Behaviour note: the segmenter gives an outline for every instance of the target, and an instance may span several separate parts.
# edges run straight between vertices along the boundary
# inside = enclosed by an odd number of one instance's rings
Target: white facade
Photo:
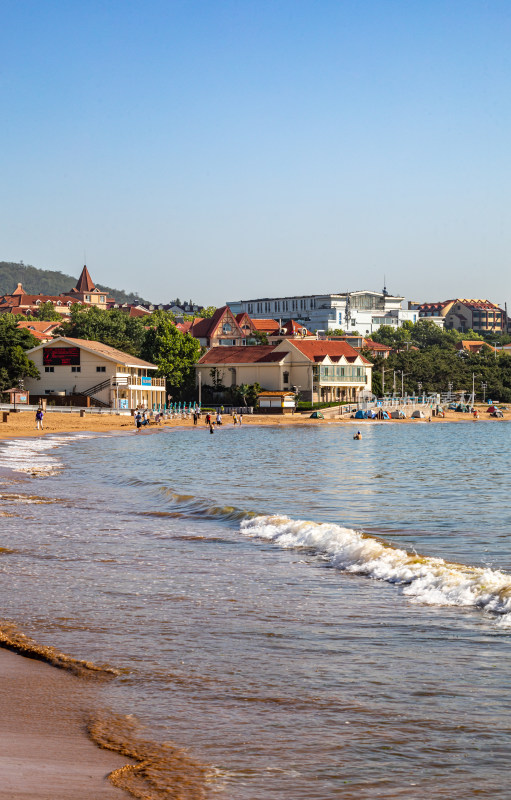
[[[400,326],[405,321],[417,322],[419,312],[402,309],[402,305],[404,298],[400,296],[391,296],[384,290],[383,292],[362,291],[334,294],[292,296],[227,302],[234,314],[245,312],[252,318],[257,319],[271,318],[285,320],[292,319],[303,324],[312,332],[321,331],[328,332],[340,328],[349,333],[356,332],[365,335],[373,333],[382,325]]]
[[[40,379],[25,378],[25,386],[32,395],[83,395],[97,401],[102,405],[107,407],[129,409],[139,406],[151,408],[165,404],[165,379],[150,376],[157,370],[157,366],[97,342],[64,337],[60,337],[27,351],[27,355],[34,363],[40,374]]]

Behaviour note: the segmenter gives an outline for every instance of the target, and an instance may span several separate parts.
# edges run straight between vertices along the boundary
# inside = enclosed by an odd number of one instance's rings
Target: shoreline
[[[0,440],[28,437],[36,439],[54,433],[105,433],[136,432],[132,416],[118,415],[89,415],[80,418],[79,411],[72,413],[50,412],[44,415],[44,431],[36,430],[33,411],[22,411],[9,415],[8,422],[0,422]],[[458,423],[499,422],[511,420],[511,410],[504,411],[503,418],[490,417],[486,412],[487,407],[480,404],[476,406],[479,413],[479,420],[474,420],[473,415],[447,410],[444,418],[436,417],[429,418],[430,409],[425,410],[426,416],[423,420],[407,418],[400,420],[356,420],[349,417],[327,416],[323,419],[310,419],[309,414],[279,415],[254,414],[244,416],[241,430],[246,426],[340,425],[358,425],[369,426],[373,423],[407,425],[427,422],[440,423],[454,422]],[[141,429],[142,434],[172,428],[184,428],[193,427],[193,419],[168,419],[160,425],[152,425],[147,429]],[[223,414],[224,425],[232,427],[231,415]],[[204,414],[196,427],[205,429]]]
[[[77,800],[120,800],[129,796],[125,791],[115,787],[108,779],[109,774],[127,766],[127,759],[118,754],[101,750],[88,736],[86,726],[87,709],[96,705],[92,687],[73,675],[40,661],[25,657],[2,647],[0,651],[0,674],[2,705],[2,725],[0,731],[0,770],[1,780],[0,797],[12,800]]]

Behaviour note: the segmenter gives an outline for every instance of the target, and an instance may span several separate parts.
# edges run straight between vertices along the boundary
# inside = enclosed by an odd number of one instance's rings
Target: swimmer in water
[[[360,431],[357,431],[353,438],[356,440],[358,440],[362,439],[362,435]]]

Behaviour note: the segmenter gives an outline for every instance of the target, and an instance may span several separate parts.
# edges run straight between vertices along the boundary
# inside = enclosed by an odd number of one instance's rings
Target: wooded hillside
[[[30,265],[26,265],[22,262],[18,263],[0,261],[0,295],[13,293],[18,282],[22,283],[24,290],[29,294],[38,294],[57,295],[70,290],[77,282],[79,276],[73,277],[59,271],[38,269]],[[131,293],[97,283],[98,288],[120,303],[146,303],[150,301],[144,300],[135,293]],[[96,276],[92,275],[94,281]]]

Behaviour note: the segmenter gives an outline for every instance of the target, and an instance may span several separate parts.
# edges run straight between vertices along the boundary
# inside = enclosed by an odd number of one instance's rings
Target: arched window
[[[224,323],[222,330],[224,334],[227,334],[232,332],[232,327],[230,323],[226,322],[227,323]]]

